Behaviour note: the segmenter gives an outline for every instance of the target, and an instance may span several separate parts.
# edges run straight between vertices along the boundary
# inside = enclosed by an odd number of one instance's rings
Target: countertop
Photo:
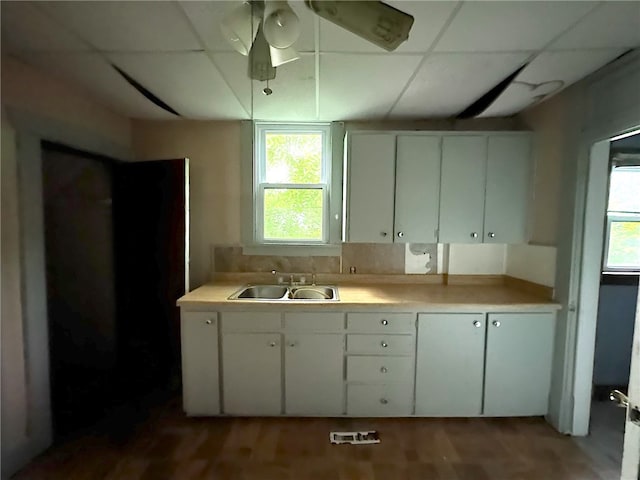
[[[414,311],[418,312],[441,311],[473,311],[482,312],[486,311],[497,312],[529,310],[534,311],[551,311],[561,309],[560,303],[505,285],[456,285],[426,284],[358,283],[338,284],[339,301],[306,300],[286,301],[227,300],[229,296],[246,284],[246,282],[230,281],[219,281],[204,285],[187,294],[178,300],[178,305],[186,310],[207,310],[296,311],[312,311],[318,309],[338,311],[352,311],[374,308],[379,311]]]

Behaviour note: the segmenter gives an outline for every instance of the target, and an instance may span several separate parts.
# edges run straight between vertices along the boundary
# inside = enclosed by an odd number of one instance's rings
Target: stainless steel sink
[[[329,286],[304,285],[296,286],[273,285],[247,285],[228,297],[229,300],[260,301],[266,302],[271,301],[338,301],[339,299],[337,286]]]
[[[336,287],[324,286],[301,286],[303,287],[292,288],[290,292],[290,299],[321,300],[334,300],[337,296],[337,291]]]
[[[280,300],[286,298],[289,292],[288,288],[284,286],[272,285],[254,285],[245,287],[231,296],[230,299],[253,299],[276,300]]]

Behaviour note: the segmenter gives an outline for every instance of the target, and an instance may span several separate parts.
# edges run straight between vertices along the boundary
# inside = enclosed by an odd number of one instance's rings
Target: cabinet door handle
[[[473,326],[477,328],[479,328],[483,325],[482,324],[481,322],[476,320],[476,321],[473,322]]]
[[[472,232],[470,235],[470,237],[476,239],[474,238],[478,238],[478,233],[476,232]]]
[[[294,341],[288,343],[289,348],[290,347],[295,347],[297,346],[297,342],[292,342]]]
[[[383,367],[380,368],[380,372],[382,373],[386,373],[388,372],[387,368],[383,366]]]
[[[208,319],[204,322],[208,325],[211,325],[213,323],[211,319]]]
[[[497,321],[493,321],[492,323],[495,327],[499,327],[501,326],[501,322],[496,320]]]
[[[381,398],[380,401],[380,403],[384,405],[388,404],[388,400],[384,398]]]
[[[384,319],[382,319],[381,322],[382,325],[387,326],[388,324],[388,320]]]
[[[274,347],[278,345],[277,342],[273,341],[271,341],[270,343],[269,341],[269,346],[272,347]]]
[[[380,231],[380,235],[383,237],[386,237],[387,236],[387,232],[382,231],[381,233]]]
[[[383,342],[382,340],[381,345],[383,348],[387,348],[388,347],[388,343],[384,341]]]
[[[495,238],[495,233],[493,232],[489,232],[488,235],[489,238]]]
[[[403,238],[404,237],[404,233],[401,231],[397,233],[397,235],[399,238]]]

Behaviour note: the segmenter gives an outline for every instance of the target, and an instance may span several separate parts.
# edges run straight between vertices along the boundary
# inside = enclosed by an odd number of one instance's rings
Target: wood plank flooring
[[[13,478],[17,480],[161,480],[168,479],[247,480],[590,480],[617,480],[619,473],[611,466],[605,466],[593,460],[569,437],[558,434],[540,418],[523,419],[335,419],[273,418],[188,418],[180,411],[179,400],[174,400],[152,412],[148,419],[126,432],[96,433],[80,437],[48,450]],[[383,443],[375,445],[331,445],[328,438],[330,430],[377,429]]]

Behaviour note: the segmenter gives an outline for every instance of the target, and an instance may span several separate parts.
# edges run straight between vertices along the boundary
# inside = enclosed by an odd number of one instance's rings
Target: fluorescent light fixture
[[[260,22],[260,18],[253,15],[252,6],[249,2],[243,2],[241,5],[234,9],[224,16],[220,23],[221,30],[223,35],[230,45],[237,51],[243,55],[247,56],[255,39]]]

